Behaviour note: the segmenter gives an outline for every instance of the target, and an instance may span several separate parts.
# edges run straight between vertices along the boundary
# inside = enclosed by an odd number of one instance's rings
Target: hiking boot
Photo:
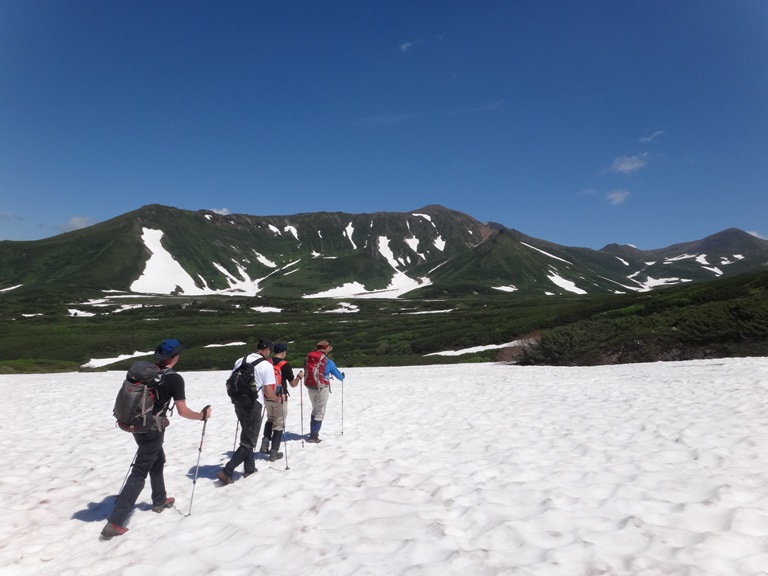
[[[310,436],[307,440],[308,443],[320,443],[322,440],[317,436],[310,435]]]
[[[270,453],[269,445],[270,439],[269,437],[265,437],[262,442],[259,452],[266,455],[269,455]]]
[[[170,508],[174,506],[175,500],[173,497],[168,497],[163,503],[156,505],[152,505],[152,511],[157,513],[161,513],[164,509]]]
[[[128,530],[128,528],[112,523],[108,523],[104,527],[101,533],[102,538],[107,540],[113,537],[125,534]]]
[[[276,452],[271,452],[269,457],[269,461],[272,462],[283,458],[284,454],[283,452],[278,452],[274,451]]]
[[[233,484],[234,482],[233,478],[223,469],[217,473],[217,477],[220,481],[226,485]]]

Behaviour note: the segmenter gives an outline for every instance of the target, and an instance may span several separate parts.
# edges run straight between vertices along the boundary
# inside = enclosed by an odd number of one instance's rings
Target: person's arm
[[[198,412],[191,409],[186,405],[186,400],[175,400],[175,406],[179,415],[190,420],[206,420],[210,418],[211,414],[211,410],[210,406],[204,407],[205,412],[202,411]]]
[[[325,376],[327,377],[330,373],[331,374],[340,381],[344,381],[344,375],[338,369],[335,364],[331,359],[327,359],[326,362]]]
[[[304,374],[303,370],[299,370],[299,371],[295,378],[291,381],[289,383],[291,387],[296,387],[300,382],[303,378]]]
[[[171,388],[171,396],[174,400],[177,413],[184,418],[194,420],[206,420],[210,418],[211,412],[210,406],[206,406],[202,411],[198,412],[191,409],[186,405],[185,387],[185,383],[182,377],[178,373],[172,372],[167,374],[168,384]]]
[[[275,391],[276,383],[274,370],[274,366],[271,361],[267,360],[258,364],[254,367],[259,371],[261,378],[257,377],[256,382],[260,381],[264,382],[262,389],[265,400],[274,401],[281,401]]]
[[[275,392],[275,385],[273,384],[271,385],[265,385],[263,388],[264,396],[267,401],[280,401],[280,399]]]

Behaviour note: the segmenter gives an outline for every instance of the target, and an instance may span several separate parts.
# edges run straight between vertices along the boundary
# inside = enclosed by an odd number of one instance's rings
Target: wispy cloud
[[[0,211],[0,220],[17,220],[21,221],[25,219],[21,216],[21,215],[14,213],[2,211]]]
[[[615,190],[608,193],[607,192],[606,199],[610,205],[619,205],[623,203],[628,199],[631,194],[629,191],[623,190]]]
[[[67,222],[63,224],[58,226],[58,230],[62,232],[67,232],[85,228],[92,225],[97,221],[90,217],[86,216],[74,216],[67,221]]]
[[[415,46],[421,43],[419,40],[412,40],[410,41],[406,41],[402,43],[399,47],[399,49],[402,53],[406,53],[413,49]]]
[[[497,100],[478,105],[474,107],[462,109],[449,110],[446,114],[449,115],[456,115],[472,113],[484,112],[500,110],[503,106],[504,102],[503,100]]]
[[[353,124],[356,126],[366,127],[373,126],[385,126],[395,124],[400,122],[407,118],[407,116],[402,114],[392,114],[386,115],[362,117],[354,120]]]
[[[638,138],[640,143],[649,143],[654,141],[664,135],[665,133],[666,132],[658,130],[647,136],[642,137]]]
[[[210,209],[211,212],[221,215],[230,215],[231,211],[227,208],[223,208],[221,209]]]
[[[634,156],[620,156],[616,158],[611,166],[608,170],[611,172],[626,174],[632,173],[644,167],[648,161],[648,153],[642,153]]]
[[[746,231],[750,234],[756,237],[764,240],[768,240],[768,236],[761,234],[755,231]]]

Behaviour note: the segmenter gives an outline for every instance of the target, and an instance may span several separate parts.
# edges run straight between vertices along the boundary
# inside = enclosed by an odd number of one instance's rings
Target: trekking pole
[[[304,446],[304,441],[303,424],[304,420],[303,411],[303,391],[304,385],[303,387],[302,382],[299,383],[300,387],[300,396],[301,414],[301,418],[300,418],[302,449]]]
[[[130,465],[128,471],[118,492],[118,496],[121,493],[134,466],[138,455],[138,448],[136,452]]]
[[[285,400],[284,398],[281,408],[282,412],[283,428],[283,445],[285,453],[285,470],[289,470],[288,460],[287,437],[287,432],[285,406]]]
[[[343,430],[344,424],[344,385],[345,375],[342,371],[341,389],[342,387],[341,416],[341,435],[343,436],[344,432],[344,428]]]
[[[233,445],[233,455],[236,450],[239,427],[239,420],[238,418],[236,426],[236,430]]]
[[[199,471],[200,459],[202,452],[203,442],[207,424],[207,417],[204,420],[204,421],[199,448],[199,452],[197,461],[193,483],[193,487],[190,499],[190,504],[188,514],[185,516],[189,516],[191,515],[194,493]],[[207,416],[207,414],[210,404],[203,409],[203,414]]]

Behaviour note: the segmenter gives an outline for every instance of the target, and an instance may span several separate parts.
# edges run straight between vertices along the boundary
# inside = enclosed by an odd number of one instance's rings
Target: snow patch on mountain
[[[293,226],[289,225],[286,225],[284,229],[286,232],[290,232],[295,238],[298,242],[299,240],[298,233],[297,229]]]
[[[314,294],[306,295],[303,298],[396,298],[417,288],[432,284],[428,278],[422,278],[418,280],[409,277],[397,268],[399,262],[395,257],[389,245],[390,241],[387,236],[379,236],[378,241],[378,251],[387,261],[394,271],[393,277],[388,287],[381,290],[366,290],[364,286],[358,282],[345,283],[344,285]]]
[[[354,227],[352,226],[352,222],[350,222],[345,229],[344,232],[345,237],[348,239],[352,246],[356,251],[357,247],[353,240]]]
[[[521,244],[529,248],[539,252],[549,257],[563,262],[572,265],[572,263],[562,258],[558,257],[538,248],[524,242],[521,242]]]
[[[78,309],[68,309],[68,314],[72,317],[91,317],[95,316],[95,313],[83,311]]]
[[[348,302],[339,302],[337,308],[332,309],[328,310],[323,310],[318,313],[355,313],[360,311],[358,306]]]
[[[518,340],[507,343],[495,345],[488,345],[471,347],[458,350],[451,350],[425,354],[425,356],[458,356],[471,353],[475,353],[488,350],[500,349],[510,347],[520,346],[530,344],[530,341],[524,340]]]
[[[192,278],[164,247],[161,243],[163,232],[158,230],[143,228],[142,235],[142,240],[151,254],[145,265],[145,269],[141,276],[131,284],[131,291],[140,293],[153,294],[171,294],[179,289],[186,295],[201,295],[215,293],[209,289],[202,289],[197,286]]]
[[[266,266],[271,268],[275,268],[278,266],[277,264],[258,252],[254,250],[253,249],[254,254],[255,254],[258,261],[262,264]]]
[[[186,295],[210,295],[215,294],[230,295],[234,294],[252,296],[260,292],[259,279],[251,279],[242,265],[236,261],[232,260],[240,277],[234,275],[219,263],[211,263],[224,275],[230,287],[225,290],[210,289],[202,277],[198,276],[204,288],[197,286],[193,279],[162,245],[163,231],[143,228],[142,235],[142,240],[151,254],[145,265],[144,271],[140,277],[132,283],[130,288],[132,292],[147,294],[165,294],[182,293]]]
[[[254,306],[249,308],[255,312],[264,313],[278,313],[283,312],[281,308],[266,306]]]
[[[554,270],[550,270],[550,272],[548,275],[548,279],[560,287],[570,292],[582,295],[587,293],[586,291],[576,286],[575,283],[560,276]]]

